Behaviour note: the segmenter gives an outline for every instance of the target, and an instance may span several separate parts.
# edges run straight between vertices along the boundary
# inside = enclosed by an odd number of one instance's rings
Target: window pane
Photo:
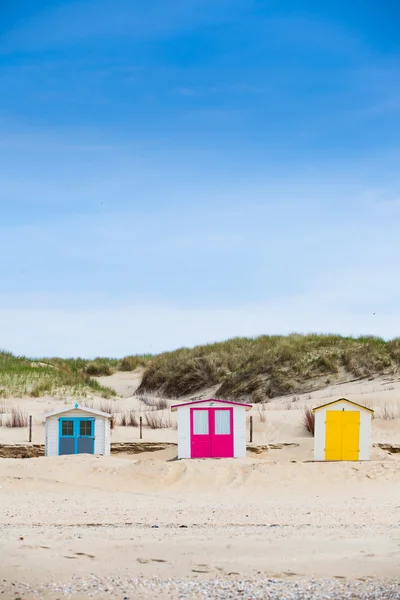
[[[80,436],[91,436],[92,434],[92,422],[88,420],[86,421],[80,421]]]
[[[198,410],[194,409],[193,412],[193,433],[196,435],[208,435],[209,431],[208,424],[208,410]]]
[[[73,421],[62,421],[62,435],[65,436],[73,436]]]
[[[215,409],[215,434],[231,434],[230,425],[230,410],[221,410]]]

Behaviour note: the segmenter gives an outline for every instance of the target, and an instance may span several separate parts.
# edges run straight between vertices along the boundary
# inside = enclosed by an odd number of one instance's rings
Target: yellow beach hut
[[[370,460],[371,436],[371,425],[373,410],[344,398],[342,398],[312,409],[315,415],[314,450],[314,460],[319,461],[338,461],[342,460],[355,461]]]

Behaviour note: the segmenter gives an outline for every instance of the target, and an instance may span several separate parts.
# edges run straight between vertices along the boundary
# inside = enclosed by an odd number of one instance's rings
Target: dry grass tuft
[[[260,422],[264,423],[266,421],[266,417],[265,413],[266,409],[265,403],[262,403],[257,406],[257,408]]]
[[[315,414],[310,408],[306,408],[304,412],[303,419],[303,426],[306,430],[308,432],[313,436],[314,436],[315,428]]]
[[[145,425],[151,429],[158,429],[169,428],[173,426],[170,416],[165,416],[161,414],[154,412],[145,413],[144,418],[145,416]]]
[[[122,426],[129,427],[127,426],[133,427],[137,427],[139,426],[139,422],[135,411],[134,412],[133,410],[122,413],[120,419],[120,425]]]
[[[164,410],[169,408],[169,404],[167,400],[165,398],[161,398],[153,397],[145,395],[140,395],[139,397],[142,402],[148,407],[154,410]]]
[[[385,404],[380,411],[380,417],[385,420],[391,420],[400,419],[400,406],[398,405],[394,405],[388,406],[390,405]]]
[[[101,401],[98,405],[98,410],[102,412],[110,414],[113,416],[115,415],[115,406],[112,401]]]
[[[11,412],[8,418],[5,423],[6,426],[12,428],[17,428],[28,427],[28,415],[22,411],[19,407],[12,407]]]
[[[113,402],[101,401],[98,406],[92,408],[95,408],[102,412],[106,413],[111,415],[112,417],[110,420],[110,427],[112,431],[115,427],[116,422],[115,421],[115,406]]]

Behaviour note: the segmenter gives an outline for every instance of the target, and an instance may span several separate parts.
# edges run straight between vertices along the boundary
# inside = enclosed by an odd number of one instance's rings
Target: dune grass
[[[155,356],[147,355],[127,356],[121,359],[100,357],[90,360],[79,358],[62,359],[50,358],[33,361],[4,352],[0,353],[0,397],[31,395],[35,397],[47,395],[85,397],[92,395],[111,397],[115,392],[99,383],[96,377],[111,374],[117,371],[131,371],[144,366],[143,380],[137,392],[145,398],[146,394],[175,398],[194,394],[206,388],[214,388],[215,397],[250,401],[255,403],[268,401],[276,396],[297,394],[320,389],[340,379],[346,380],[397,372],[400,364],[400,338],[389,341],[369,336],[356,338],[313,334],[305,335],[293,334],[286,336],[262,336],[255,338],[235,338],[219,343],[180,349]]]
[[[324,387],[340,375],[349,379],[374,376],[383,373],[393,373],[398,369],[400,361],[400,338],[389,342],[373,337],[352,338],[335,335],[305,335],[293,334],[288,336],[263,336],[255,338],[236,338],[220,343],[181,349],[161,354],[152,359],[145,370],[139,393],[161,393],[169,397],[177,397],[195,393],[206,387],[216,386],[215,396],[233,399],[247,398],[254,402],[262,402],[277,396],[300,393]]]
[[[86,374],[94,377],[105,376],[109,376],[118,371],[133,371],[140,367],[146,366],[153,357],[151,354],[145,354],[141,355],[133,355],[124,357],[121,359],[116,358],[98,357],[93,359],[73,358],[64,359],[58,358],[48,358],[42,359],[42,362],[61,368],[66,369],[77,374]]]
[[[91,361],[86,365],[84,369],[84,373],[90,376],[111,376],[115,372],[111,365],[104,361]]]
[[[0,355],[0,397],[21,397],[27,395],[37,398],[47,395],[64,398],[69,397],[84,398],[97,395],[107,398],[117,395],[114,390],[98,382],[95,378],[102,376],[109,376],[118,371],[132,371],[139,367],[143,367],[150,359],[152,355],[129,356],[121,359],[98,357],[91,360],[80,358],[46,358],[31,360],[25,357],[18,357],[8,352],[2,351]]]
[[[115,391],[100,384],[78,369],[73,367],[70,362],[59,359],[30,360],[24,357],[17,357],[8,352],[0,352],[0,397],[22,397],[28,395],[35,397],[40,397],[46,395],[63,398],[83,398],[98,395],[107,398],[115,395]]]
[[[151,354],[145,354],[143,355],[132,355],[124,357],[119,363],[118,368],[119,371],[133,371],[140,367],[146,366],[153,357]]]

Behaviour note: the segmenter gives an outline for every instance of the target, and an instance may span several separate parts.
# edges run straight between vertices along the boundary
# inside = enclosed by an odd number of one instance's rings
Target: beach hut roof
[[[72,411],[73,410],[81,410],[92,414],[97,416],[101,416],[107,418],[112,418],[111,414],[96,410],[92,408],[81,406],[77,403],[75,405],[59,410],[54,411],[45,415],[45,418],[47,418]]]
[[[343,401],[358,407],[369,412],[374,413],[374,410],[357,403],[349,400],[345,398],[342,398],[335,400],[312,409],[314,413],[316,411]]]
[[[251,404],[241,403],[233,401],[212,398],[209,399],[196,400],[179,404],[171,405],[171,411],[175,411],[183,406],[187,406],[200,404],[204,403],[215,402],[226,404],[232,406],[242,406],[246,408],[246,410],[250,410],[253,406]]]

